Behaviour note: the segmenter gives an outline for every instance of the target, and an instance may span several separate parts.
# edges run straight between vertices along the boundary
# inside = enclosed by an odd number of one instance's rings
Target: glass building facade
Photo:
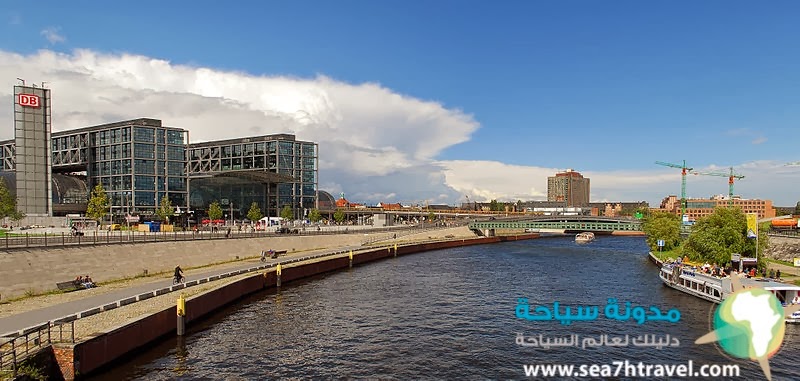
[[[155,214],[161,199],[166,196],[173,206],[197,211],[198,216],[206,216],[209,203],[218,201],[229,219],[244,219],[254,201],[265,215],[278,217],[281,209],[288,206],[299,219],[316,206],[318,177],[318,147],[316,143],[295,140],[294,135],[281,134],[190,144],[188,130],[163,126],[160,120],[144,118],[54,133],[51,139],[52,173],[86,181],[86,189],[90,190],[97,184],[102,184],[111,200],[110,212],[119,220],[126,214],[139,215],[147,219]],[[15,140],[0,142],[0,163],[5,173],[17,171]],[[76,206],[72,208],[56,207],[62,213],[85,212],[88,197],[64,197],[63,193],[54,188],[52,201],[57,204],[68,203]]]
[[[265,216],[279,216],[282,209],[286,207],[291,209],[295,218],[303,218],[312,209],[317,207],[318,165],[318,145],[312,142],[296,140],[294,135],[284,134],[275,134],[255,137],[191,144],[188,153],[189,178],[191,183],[190,202],[191,208],[204,211],[210,203],[217,201],[232,219],[244,219],[254,201]]]

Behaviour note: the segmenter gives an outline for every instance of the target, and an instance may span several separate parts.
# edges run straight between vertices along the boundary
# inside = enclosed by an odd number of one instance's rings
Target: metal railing
[[[20,335],[12,337],[0,337],[0,375],[4,372],[10,373],[12,377],[17,377],[20,364],[30,357],[38,353],[43,349],[48,347],[54,343],[75,343],[75,330],[74,321],[65,322],[47,322],[41,325],[29,328],[23,331]]]
[[[319,230],[315,227],[290,227],[288,233],[276,233],[274,227],[267,231],[260,231],[231,229],[230,234],[226,227],[218,230],[211,230],[159,232],[119,231],[87,231],[81,236],[77,236],[67,233],[51,233],[16,235],[10,235],[0,238],[0,250],[26,249],[36,247],[57,248],[82,245],[101,245],[183,241],[280,237],[298,235],[308,236],[315,235],[357,234],[411,230],[418,229],[417,225],[401,225],[394,227],[372,228],[357,228],[345,226],[327,227]]]

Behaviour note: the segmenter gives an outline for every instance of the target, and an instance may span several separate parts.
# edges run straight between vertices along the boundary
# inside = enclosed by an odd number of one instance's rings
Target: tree
[[[25,215],[17,209],[16,200],[11,194],[5,183],[5,181],[0,177],[0,219],[8,217],[9,218],[16,221],[22,219]]]
[[[165,194],[161,200],[160,204],[155,213],[165,224],[169,224],[169,218],[174,215],[174,211],[171,202]]]
[[[209,206],[208,211],[208,216],[210,220],[218,220],[222,218],[223,214],[223,213],[222,209],[217,201],[213,201]]]
[[[110,201],[102,185],[103,184],[97,184],[92,191],[87,205],[86,216],[96,220],[99,222],[109,211],[109,207]]]
[[[309,217],[308,215],[309,220],[315,223],[320,221],[322,219],[322,215],[318,209],[314,208],[309,213]]]
[[[697,221],[684,245],[684,252],[688,254],[691,259],[724,265],[730,262],[732,253],[738,253],[748,257],[756,257],[756,240],[747,238],[747,225],[745,215],[740,208],[717,207],[712,214]],[[768,244],[768,238],[766,234],[767,224],[759,225],[758,253],[763,253]],[[763,255],[759,255],[759,267],[763,267]]]
[[[434,212],[433,211],[429,211],[427,218],[428,222],[433,222],[436,218],[436,216]]]
[[[668,251],[678,247],[681,241],[680,236],[680,230],[681,222],[680,217],[674,214],[666,212],[655,212],[644,219],[642,230],[647,234],[646,242],[652,251],[658,251],[657,240],[664,240],[664,245],[663,250]]]
[[[494,199],[490,201],[489,206],[490,211],[499,211],[500,209],[500,207],[497,201],[497,200]]]
[[[345,213],[341,210],[337,209],[334,213],[333,217],[336,222],[339,223],[343,222],[345,218]]]
[[[800,215],[800,201],[798,201],[795,207],[794,212],[795,215]]]
[[[294,216],[293,210],[292,209],[289,205],[285,205],[282,209],[280,213],[280,217],[281,217],[285,220],[292,220]]]
[[[260,208],[257,203],[258,202],[252,202],[251,206],[247,214],[247,218],[251,221],[256,221],[260,220],[263,216],[263,215]]]

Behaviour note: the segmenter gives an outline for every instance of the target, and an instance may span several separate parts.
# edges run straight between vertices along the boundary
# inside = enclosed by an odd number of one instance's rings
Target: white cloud
[[[50,44],[54,44],[59,43],[66,41],[66,39],[60,32],[60,27],[49,27],[44,29],[40,33]]]
[[[13,81],[3,79],[20,77],[33,82],[46,81],[53,92],[53,130],[58,131],[140,117],[159,118],[165,125],[188,128],[192,142],[275,133],[292,133],[299,139],[318,142],[320,153],[320,188],[335,194],[344,191],[352,201],[379,202],[441,199],[442,193],[453,197],[456,193],[444,184],[442,170],[432,161],[444,148],[466,141],[479,126],[472,116],[431,101],[424,101],[396,93],[376,83],[349,84],[328,77],[302,78],[259,76],[172,64],[166,61],[141,56],[103,54],[87,50],[66,54],[44,50],[28,56],[0,51],[0,97],[10,104]],[[11,109],[0,107],[0,119],[12,121]],[[12,129],[2,129],[0,138],[12,138]],[[391,200],[385,196],[394,193],[397,199]]]
[[[0,104],[11,104],[13,86],[17,77],[33,82],[46,81],[53,92],[53,130],[58,131],[141,117],[161,118],[165,125],[186,128],[192,142],[277,133],[292,133],[299,139],[319,142],[320,164],[320,189],[328,191],[336,197],[342,192],[353,202],[454,203],[470,200],[546,200],[546,178],[563,169],[512,165],[494,161],[441,160],[437,157],[445,148],[467,141],[479,126],[472,116],[462,111],[397,93],[376,83],[350,84],[327,77],[299,78],[280,76],[261,76],[174,64],[167,61],[129,54],[106,54],[85,50],[64,54],[43,50],[29,56],[0,50]],[[654,207],[664,196],[680,193],[680,171],[654,166],[652,170],[599,172],[574,168],[590,178],[593,201],[649,201]],[[784,199],[775,200],[778,205],[795,205],[800,169],[771,162],[733,163],[747,178],[736,182],[736,193],[752,198],[784,195]],[[689,176],[687,192],[691,198],[727,193],[727,177]],[[11,125],[13,108],[0,106],[0,119]],[[0,129],[0,140],[13,138],[13,128]],[[728,167],[709,167],[702,170],[726,171]]]
[[[764,143],[768,140],[766,137],[760,136],[752,141],[752,144],[757,145]]]

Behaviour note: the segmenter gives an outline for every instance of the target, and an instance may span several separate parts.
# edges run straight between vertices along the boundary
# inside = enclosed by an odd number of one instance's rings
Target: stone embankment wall
[[[800,238],[776,237],[772,235],[769,239],[769,246],[764,255],[769,258],[793,262],[793,257],[800,257]]]
[[[172,271],[179,264],[183,269],[260,255],[261,250],[287,250],[288,252],[330,248],[360,244],[365,238],[364,234],[352,234],[258,238],[237,238],[208,240],[86,246],[62,248],[39,248],[24,250],[0,251],[0,268],[2,272],[0,279],[0,295],[2,299],[23,295],[27,292],[41,292],[55,289],[55,283],[73,280],[77,275],[89,275],[96,283],[140,275],[146,270],[150,274]]]

